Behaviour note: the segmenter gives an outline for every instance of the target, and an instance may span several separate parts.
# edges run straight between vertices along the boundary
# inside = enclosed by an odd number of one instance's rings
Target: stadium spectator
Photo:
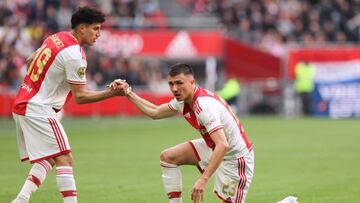
[[[135,86],[144,86],[148,84],[147,79],[147,77],[144,68],[144,63],[141,59],[137,58],[130,58],[129,63],[128,69],[125,80],[128,81],[129,84],[133,84]]]
[[[295,65],[295,90],[299,97],[301,102],[301,107],[303,115],[308,116],[311,114],[311,108],[312,102],[311,98],[312,98],[311,94],[312,94],[314,88],[314,84],[315,70],[314,66],[306,61],[302,61]]]
[[[215,176],[214,192],[225,202],[245,202],[246,195],[253,177],[254,161],[252,146],[246,136],[241,123],[225,101],[213,93],[196,85],[192,69],[188,64],[176,64],[171,66],[168,76],[168,83],[171,91],[175,98],[168,103],[159,105],[155,105],[137,95],[128,88],[126,94],[129,100],[133,103],[146,115],[154,119],[159,119],[177,115],[180,112],[188,122],[197,130],[201,133],[202,139],[197,139],[182,143],[161,152],[160,159],[164,187],[169,199],[170,203],[178,203],[182,202],[182,181],[181,172],[179,168],[180,165],[196,165],[202,174],[193,186],[191,193],[191,199],[196,203],[203,199],[206,186],[211,177]],[[118,89],[117,85],[124,85],[123,81],[116,81],[111,84],[112,89]]]
[[[73,174],[72,164],[73,160],[69,143],[65,132],[56,113],[61,110],[70,92],[71,92],[76,102],[82,104],[96,102],[118,95],[124,95],[124,91],[115,91],[110,88],[100,91],[90,91],[86,89],[86,57],[84,52],[81,47],[85,45],[92,46],[100,35],[101,25],[105,20],[104,15],[98,10],[88,7],[81,7],[71,17],[72,30],[67,32],[60,32],[46,38],[42,46],[28,59],[29,63],[28,70],[14,103],[13,108],[13,117],[15,121],[17,138],[20,157],[22,161],[28,160],[33,164],[26,180],[21,190],[12,203],[24,203],[29,202],[31,194],[38,189],[54,165],[56,165],[56,179],[58,188],[62,195],[64,203],[77,203],[77,191]]]
[[[160,65],[160,61],[156,60],[152,60],[154,61],[150,61],[148,65],[149,72],[148,75],[149,73],[148,79],[149,77],[149,89],[150,91],[162,94],[167,94],[169,90],[167,81],[163,76]],[[122,77],[117,77],[120,78]]]
[[[228,103],[236,115],[238,111],[238,102],[241,89],[240,83],[238,81],[236,77],[229,77],[228,79],[220,90],[217,91],[217,94],[222,98]]]
[[[276,33],[280,36],[280,43],[285,44],[295,40],[298,43],[302,43],[313,46],[317,44],[330,43],[356,42],[359,41],[359,23],[355,23],[356,16],[360,3],[359,1],[314,1],[280,0],[276,1],[256,0],[254,1],[246,0],[244,1],[225,1],[228,3],[219,3],[219,8],[218,13],[229,12],[229,9],[235,12],[236,20],[227,21],[229,15],[219,15],[227,22],[224,26],[229,27],[237,26],[236,31],[228,31],[241,39],[250,43],[259,44],[259,48],[264,48],[275,55],[279,54],[278,50],[269,49],[268,42],[256,37],[249,38],[244,32],[249,33],[250,36],[258,36],[259,31],[262,36],[267,36],[269,32]],[[246,28],[246,20],[249,20],[250,28],[248,31]],[[233,22],[233,25],[229,25],[228,22]],[[308,43],[310,39],[312,43]]]

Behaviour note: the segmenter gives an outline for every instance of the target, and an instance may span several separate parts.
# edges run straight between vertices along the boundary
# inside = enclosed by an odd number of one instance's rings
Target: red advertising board
[[[121,54],[127,56],[150,56],[176,58],[190,58],[212,56],[218,57],[222,56],[223,37],[220,32],[212,31],[184,31],[186,30],[176,31],[167,30],[161,31],[130,31],[108,30],[103,30],[100,37],[94,47],[98,51],[115,56]]]
[[[230,39],[226,39],[225,56],[224,54],[226,71],[228,75],[235,75],[240,78],[247,79],[254,79],[277,78],[281,78],[281,63],[280,58],[273,56],[268,53],[260,51],[248,45],[242,43],[236,40]]]
[[[64,112],[66,116],[74,116],[72,117],[81,116],[117,116],[121,115],[128,116],[135,116],[144,115],[125,97],[114,97],[109,99],[94,103],[86,104],[76,104],[74,100],[70,99],[64,106]],[[15,92],[0,92],[0,117],[10,117],[12,114],[12,106],[14,102],[16,96]],[[139,92],[139,95],[157,105],[168,102],[174,97],[170,94],[166,94],[162,95],[155,94],[148,92]]]

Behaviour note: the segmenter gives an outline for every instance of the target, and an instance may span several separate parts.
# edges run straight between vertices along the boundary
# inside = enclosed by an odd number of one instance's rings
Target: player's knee
[[[176,158],[171,152],[169,149],[167,149],[163,150],[160,154],[160,160],[167,163],[176,164],[175,161],[176,163]]]
[[[54,166],[56,163],[54,159],[52,158],[45,160],[49,162],[51,166]]]
[[[71,154],[71,153],[63,155],[62,155],[54,158],[54,160],[56,164],[56,166],[72,166],[73,164],[73,158]]]

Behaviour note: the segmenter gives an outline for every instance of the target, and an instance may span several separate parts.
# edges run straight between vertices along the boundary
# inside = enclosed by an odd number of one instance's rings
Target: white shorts
[[[215,179],[213,192],[226,203],[244,203],[246,195],[253,177],[254,167],[254,154],[253,150],[252,150],[243,156],[237,159],[223,160],[219,167],[214,174]],[[210,160],[213,151],[208,147],[203,139],[198,139],[189,141],[199,161],[198,163],[198,167],[201,173],[205,170]]]
[[[17,140],[21,161],[25,161],[28,160],[32,163],[51,158],[64,154],[71,152],[70,147],[67,136],[62,126],[57,117],[41,117],[23,116],[13,113],[13,117],[15,121],[16,126],[16,130]]]

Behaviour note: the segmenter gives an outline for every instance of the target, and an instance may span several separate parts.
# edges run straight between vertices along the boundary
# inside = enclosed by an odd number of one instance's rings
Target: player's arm
[[[202,175],[202,178],[207,179],[209,179],[218,167],[222,161],[226,153],[229,149],[229,145],[225,136],[225,134],[223,128],[221,128],[217,130],[210,134],[211,139],[213,140],[215,144],[215,148],[211,157],[210,158],[209,164],[205,171]]]
[[[154,119],[159,119],[168,117],[173,116],[177,114],[177,112],[169,108],[168,103],[165,103],[160,105],[156,105],[144,99],[138,95],[134,92],[130,90],[127,94],[127,98],[141,111],[146,115],[151,118]]]
[[[215,148],[210,158],[209,164],[204,172],[194,185],[192,189],[192,199],[195,203],[199,202],[200,198],[202,201],[206,185],[208,181],[213,174],[219,166],[223,160],[226,153],[229,149],[229,145],[225,136],[225,134],[223,128],[219,128],[221,129],[216,130],[210,134],[211,139],[213,140],[215,144]]]
[[[113,90],[110,88],[100,91],[91,91],[86,89],[85,84],[80,84],[68,83],[70,84],[73,97],[76,103],[81,104],[91,103],[107,99],[108,98],[118,95],[124,95],[124,94],[121,89],[126,89],[128,86],[128,84],[122,84],[120,85],[125,86],[120,88],[120,90]]]
[[[40,50],[41,52],[42,47],[39,48],[28,57],[26,58],[25,62],[26,66],[26,70],[28,70],[31,64],[36,56],[39,52]]]
[[[31,54],[25,61],[26,65],[26,69],[28,70],[31,63],[34,59],[35,56],[37,52],[35,52]]]

